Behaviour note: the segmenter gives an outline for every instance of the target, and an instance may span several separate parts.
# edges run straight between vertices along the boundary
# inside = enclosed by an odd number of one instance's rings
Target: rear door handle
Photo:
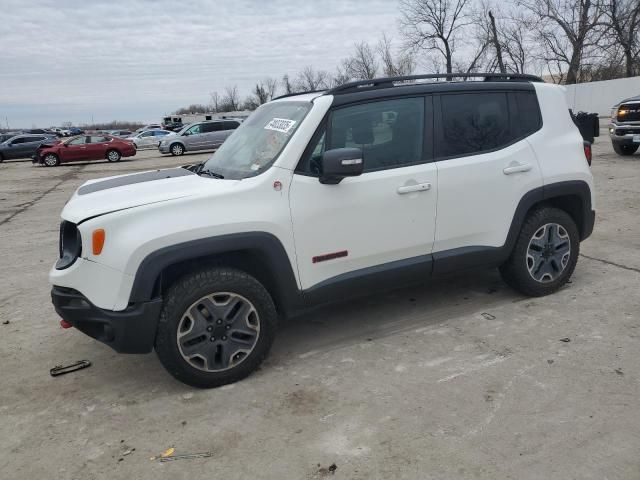
[[[415,192],[425,191],[430,190],[432,184],[428,183],[419,183],[421,184],[409,185],[401,186],[397,188],[397,194],[405,194]]]
[[[509,166],[504,168],[502,172],[506,175],[530,171],[533,167],[529,164],[522,164],[514,162],[512,162]]]

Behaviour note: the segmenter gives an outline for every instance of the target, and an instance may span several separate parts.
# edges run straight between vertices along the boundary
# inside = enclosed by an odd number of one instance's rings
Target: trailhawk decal
[[[277,131],[285,134],[289,132],[297,122],[293,120],[277,118],[273,118],[264,128],[264,129]]]

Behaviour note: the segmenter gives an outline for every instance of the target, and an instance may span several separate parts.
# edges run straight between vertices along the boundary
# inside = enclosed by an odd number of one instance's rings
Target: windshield
[[[229,179],[240,179],[258,175],[266,170],[271,166],[294,133],[312,106],[310,102],[293,102],[287,101],[266,104],[257,109],[250,117],[241,124],[204,165],[203,171],[208,171]]]

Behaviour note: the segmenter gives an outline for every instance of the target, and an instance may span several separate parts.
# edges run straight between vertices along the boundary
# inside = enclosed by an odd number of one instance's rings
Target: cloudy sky
[[[393,38],[397,36],[397,0],[237,0],[229,1],[195,0],[2,0],[2,25],[0,31],[0,121],[4,128],[6,116],[11,127],[52,126],[67,121],[78,123],[116,120],[159,121],[164,114],[191,103],[208,103],[210,92],[235,84],[244,98],[254,81],[266,76],[280,77],[285,73],[293,76],[308,64],[320,69],[332,70],[351,50],[355,41],[377,41],[383,31]]]

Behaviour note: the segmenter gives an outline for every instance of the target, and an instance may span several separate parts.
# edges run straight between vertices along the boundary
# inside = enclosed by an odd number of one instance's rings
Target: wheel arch
[[[232,234],[195,240],[169,246],[151,253],[141,263],[135,275],[130,297],[130,303],[144,302],[159,297],[179,278],[189,272],[207,266],[221,266],[239,269],[255,277],[265,287],[272,297],[278,312],[286,316],[297,310],[301,303],[301,296],[290,260],[281,242],[272,234],[261,232],[248,232],[250,233]]]
[[[593,229],[594,221],[594,214],[591,203],[591,190],[587,182],[580,180],[566,181],[549,184],[535,189],[527,193],[520,201],[511,224],[505,246],[510,253],[523,223],[531,211],[542,206],[552,206],[568,213],[576,223],[580,236],[581,241],[589,237]]]

